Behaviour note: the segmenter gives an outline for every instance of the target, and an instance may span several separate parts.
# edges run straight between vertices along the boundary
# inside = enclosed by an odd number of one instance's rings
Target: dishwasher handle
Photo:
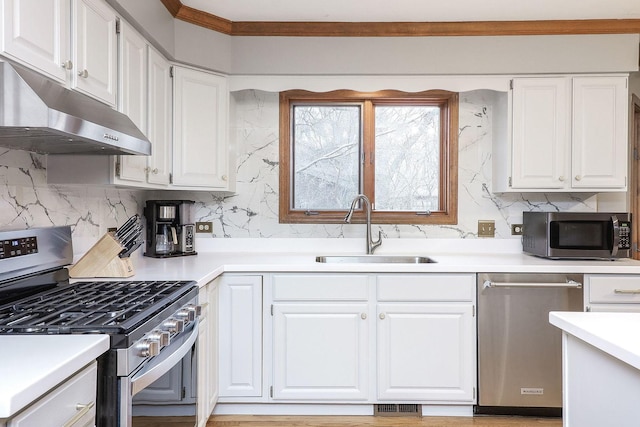
[[[489,280],[485,280],[483,284],[483,289],[490,288],[516,287],[523,288],[548,288],[552,287],[559,288],[557,287],[566,288],[582,288],[582,283],[570,279],[565,282],[496,282]]]

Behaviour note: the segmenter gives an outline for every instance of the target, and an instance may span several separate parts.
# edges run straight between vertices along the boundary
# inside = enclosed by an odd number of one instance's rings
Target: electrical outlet
[[[514,235],[522,235],[523,233],[523,224],[512,224],[511,227],[511,234]]]
[[[196,222],[195,226],[196,232],[197,233],[212,233],[213,229],[212,222],[208,221],[210,222]]]
[[[491,220],[479,220],[478,223],[478,237],[489,237],[493,238],[495,235],[495,221]]]

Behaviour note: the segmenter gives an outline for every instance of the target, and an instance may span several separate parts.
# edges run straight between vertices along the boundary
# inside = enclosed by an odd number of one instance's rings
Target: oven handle
[[[153,359],[131,378],[131,396],[135,395],[151,384],[171,369],[188,353],[198,337],[199,325],[199,321],[197,318],[189,335],[180,337],[176,343],[180,347],[168,353],[164,358],[162,352],[159,356]]]

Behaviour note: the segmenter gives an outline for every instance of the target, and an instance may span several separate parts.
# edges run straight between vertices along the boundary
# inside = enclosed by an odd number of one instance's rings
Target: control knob
[[[201,315],[202,307],[199,305],[192,304],[189,304],[183,308],[194,313],[194,317],[198,317]]]
[[[157,356],[160,352],[160,346],[158,340],[148,339],[142,339],[137,345],[138,355],[142,357],[148,357]]]
[[[157,341],[161,349],[166,346],[169,345],[170,341],[170,332],[168,331],[163,331],[158,329],[154,329],[148,334],[147,338],[153,340]]]
[[[195,320],[195,312],[194,310],[190,310],[186,307],[185,307],[176,312],[175,315],[178,319],[183,319],[185,323]]]
[[[170,333],[179,333],[183,331],[184,329],[184,324],[183,320],[172,318],[170,318],[163,322],[162,328]]]

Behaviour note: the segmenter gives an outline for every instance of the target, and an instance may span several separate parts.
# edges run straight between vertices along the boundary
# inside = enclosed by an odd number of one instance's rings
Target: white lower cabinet
[[[473,317],[471,304],[459,304],[411,303],[386,303],[378,305],[379,317],[377,330],[378,382],[378,399],[382,401],[390,400],[413,401],[417,400],[440,401],[472,401],[475,379],[473,366],[474,360]]]
[[[369,379],[370,354],[369,350],[370,336],[370,326],[368,298],[367,275],[276,275],[273,279],[273,379],[272,399],[277,400],[367,400],[370,394]]]
[[[219,395],[218,382],[218,322],[217,318],[219,287],[220,277],[201,288],[199,292],[198,303],[201,307],[198,341],[198,354],[197,361],[198,365],[197,392],[197,427],[204,427],[216,404]]]
[[[585,311],[601,312],[606,311],[631,312],[640,312],[640,275],[623,275],[601,274],[584,275],[584,297]]]
[[[240,275],[224,274],[219,286],[219,313],[218,320],[219,342],[219,378],[220,398],[253,397],[258,397],[262,395],[262,275]]]
[[[476,365],[475,360],[476,337],[475,328],[475,275],[469,274],[278,274],[272,276],[272,401],[283,401],[377,403],[400,401],[427,404],[473,404],[475,400]]]
[[[97,364],[95,361],[90,364],[41,398],[16,416],[8,420],[6,427],[62,426],[69,427],[91,427],[96,425],[96,400],[97,378]]]

